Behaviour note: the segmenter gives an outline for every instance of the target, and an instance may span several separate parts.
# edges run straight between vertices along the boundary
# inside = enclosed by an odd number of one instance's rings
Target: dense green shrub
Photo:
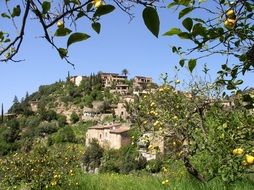
[[[72,112],[71,116],[70,117],[71,122],[74,124],[78,122],[79,121],[79,117],[76,112]]]
[[[2,135],[3,135],[3,139],[8,143],[12,143],[19,139],[20,135],[19,136],[20,130],[20,126],[18,120],[14,119],[13,119],[7,122],[7,124],[8,128],[4,131]]]
[[[55,123],[44,122],[40,123],[37,129],[36,128],[37,132],[38,135],[43,137],[50,134],[54,133],[58,130],[58,126],[57,128],[56,123]]]
[[[32,129],[36,127],[38,127],[38,126],[42,120],[41,119],[40,117],[36,116],[31,116],[33,117],[28,117],[26,121],[26,126]]]
[[[76,141],[76,137],[73,130],[70,126],[66,126],[64,127],[59,130],[54,138],[54,139],[56,143],[67,142],[75,143]]]
[[[84,155],[82,160],[85,167],[88,172],[90,169],[100,168],[99,167],[101,163],[101,159],[103,156],[103,152],[104,152],[103,148],[99,145],[97,140],[96,139],[92,139],[92,141],[85,151]]]
[[[148,161],[146,166],[146,170],[151,173],[156,173],[160,172],[161,168],[162,170],[163,163],[161,159],[159,158],[151,160]]]
[[[66,125],[67,124],[66,120],[66,116],[62,115],[58,115],[57,118],[58,123],[59,127],[62,127]]]
[[[39,113],[41,117],[41,120],[52,121],[53,120],[57,120],[57,113],[53,110],[41,110]]]
[[[105,152],[103,158],[102,163],[100,167],[100,171],[105,172],[109,172],[126,173],[124,174],[131,172],[131,171],[140,170],[144,169],[146,166],[146,159],[143,157],[139,155],[139,153],[135,147],[131,146],[127,146],[117,150],[109,150]]]

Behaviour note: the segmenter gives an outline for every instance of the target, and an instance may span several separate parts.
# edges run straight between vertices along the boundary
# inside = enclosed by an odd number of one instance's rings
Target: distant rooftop
[[[100,75],[111,75],[118,76],[120,74],[116,73],[106,73],[102,72],[104,73],[100,73]]]
[[[120,127],[116,129],[111,130],[110,133],[113,133],[118,134],[126,132],[130,130],[131,129],[127,126],[123,126],[121,127]]]
[[[140,78],[150,78],[152,77],[142,76],[135,76],[134,79],[135,77]]]
[[[112,124],[108,125],[96,125],[88,128],[91,129],[111,129],[111,128],[120,126],[122,124]]]
[[[126,126],[123,126],[122,124],[116,123],[118,124],[102,125],[96,125],[88,128],[91,129],[102,130],[107,129],[111,129],[110,132],[110,133],[119,134],[126,132],[130,130],[130,127]],[[115,127],[117,128],[114,128]]]

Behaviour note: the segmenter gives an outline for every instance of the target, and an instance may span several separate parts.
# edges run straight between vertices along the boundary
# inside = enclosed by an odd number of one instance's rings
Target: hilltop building
[[[127,76],[123,75],[120,75],[116,73],[100,73],[101,79],[102,79],[103,87],[112,87],[114,85],[120,85],[124,84],[124,81],[127,80]]]
[[[105,148],[119,149],[120,148],[125,145],[127,145],[130,143],[130,139],[128,133],[129,129],[130,130],[129,126],[127,126],[120,124],[110,124],[108,125],[96,125],[89,128],[86,134],[86,144],[88,147],[91,141],[92,143],[92,139],[94,139],[98,140],[99,145]]]
[[[79,86],[81,84],[82,80],[84,80],[88,78],[89,77],[79,75],[77,76],[71,76],[70,79],[71,83],[72,82],[77,86]]]
[[[152,79],[151,77],[139,76],[135,76],[133,79],[133,88],[135,89],[142,90],[146,88],[148,84],[151,84],[152,83]]]

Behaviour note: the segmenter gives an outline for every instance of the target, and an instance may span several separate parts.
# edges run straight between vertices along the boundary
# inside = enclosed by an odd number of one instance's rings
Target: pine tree
[[[70,72],[68,71],[67,77],[67,81],[70,81]]]
[[[26,101],[29,96],[29,93],[27,92],[26,91],[25,99]]]
[[[13,104],[18,104],[19,102],[19,101],[16,95],[14,97]]]

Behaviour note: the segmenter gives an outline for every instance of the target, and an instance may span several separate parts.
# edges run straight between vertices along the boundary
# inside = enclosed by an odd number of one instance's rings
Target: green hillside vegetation
[[[20,101],[16,97],[9,111],[10,115],[4,117],[4,122],[0,124],[0,189],[60,189],[87,189],[92,190],[109,189],[152,189],[237,189],[252,189],[254,185],[254,178],[253,174],[254,160],[253,142],[254,136],[254,119],[253,112],[245,107],[251,107],[243,102],[245,98],[252,98],[251,90],[243,95],[239,94],[228,98],[227,102],[232,101],[235,106],[228,107],[223,105],[223,99],[208,98],[209,91],[199,89],[191,91],[192,96],[188,97],[185,93],[178,91],[166,84],[158,88],[152,93],[135,97],[135,101],[127,105],[127,109],[131,114],[132,127],[129,133],[133,143],[118,150],[106,149],[101,148],[95,139],[91,142],[89,147],[84,146],[87,128],[94,125],[99,121],[83,121],[80,116],[82,108],[92,106],[93,101],[104,101],[105,105],[101,110],[103,114],[112,104],[116,104],[122,97],[118,94],[111,94],[108,89],[104,89],[98,75],[92,75],[82,82],[80,86],[76,86],[67,78],[66,82],[60,81],[51,85],[41,86],[38,91]],[[143,135],[148,133],[163,137],[165,149],[164,155],[160,152],[158,147],[152,146],[151,139]],[[147,161],[139,152],[140,144],[147,149],[148,153],[156,154],[156,159]],[[60,113],[70,108],[70,118],[68,122],[66,116]],[[37,111],[33,111],[30,105],[34,101],[38,106]]]

